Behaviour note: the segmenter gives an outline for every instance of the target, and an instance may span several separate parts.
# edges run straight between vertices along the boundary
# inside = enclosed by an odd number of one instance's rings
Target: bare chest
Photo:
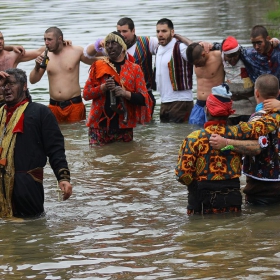
[[[59,74],[74,73],[78,71],[79,71],[79,66],[80,60],[79,62],[79,57],[70,55],[68,56],[64,55],[58,56],[49,55],[49,60],[47,68],[48,74],[49,75],[55,75]]]
[[[15,56],[13,52],[8,52],[8,53],[3,55],[3,56],[0,57],[0,71],[4,71],[10,68],[15,68],[17,65],[16,61],[17,57],[18,56]]]

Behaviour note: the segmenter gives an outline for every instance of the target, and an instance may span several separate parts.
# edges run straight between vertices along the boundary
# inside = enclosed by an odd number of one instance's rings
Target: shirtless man
[[[4,71],[10,68],[16,68],[19,63],[29,61],[36,58],[37,56],[41,54],[44,49],[44,47],[42,47],[36,50],[31,50],[25,51],[24,48],[20,47],[12,46],[7,46],[5,45],[3,33],[0,30],[0,71]],[[3,81],[0,80],[0,102],[4,101],[3,100],[3,93],[1,85]]]
[[[45,44],[48,49],[48,53],[49,61],[47,65],[47,72],[49,81],[50,104],[49,107],[56,117],[58,122],[77,122],[85,119],[85,107],[82,100],[81,93],[81,89],[79,83],[79,71],[80,61],[90,65],[96,60],[95,58],[91,59],[85,57],[83,53],[83,48],[79,46],[68,46],[63,45],[63,33],[58,27],[50,27],[45,31],[44,38]],[[34,68],[31,72],[29,78],[31,83],[34,84],[40,81],[46,70],[46,69],[40,68],[40,64],[43,60],[43,55],[41,55],[36,58],[36,63]]]
[[[25,62],[34,59],[44,51],[44,46],[36,50],[28,50],[24,51],[24,49],[20,48],[21,51],[23,51],[24,52],[17,51],[18,52],[13,51],[9,51],[13,49],[12,47],[5,46],[3,33],[1,31],[0,33],[0,71],[4,71],[10,68],[16,68],[20,62]]]
[[[194,64],[195,68],[195,72],[197,79],[197,101],[191,113],[189,120],[190,124],[204,125],[206,118],[205,114],[204,109],[208,95],[210,94],[213,87],[218,86],[223,83],[224,79],[224,70],[220,51],[214,51],[206,52],[200,44],[196,43],[193,43],[188,46],[187,51],[187,55],[188,61]]]

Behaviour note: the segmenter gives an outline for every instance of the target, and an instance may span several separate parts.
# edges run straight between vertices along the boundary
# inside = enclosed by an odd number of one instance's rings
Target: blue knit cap
[[[226,102],[225,101],[224,98],[231,100],[232,93],[229,90],[229,86],[225,83],[224,83],[220,85],[212,88],[212,94],[216,97],[222,101]],[[218,97],[222,97],[222,100],[220,98]]]

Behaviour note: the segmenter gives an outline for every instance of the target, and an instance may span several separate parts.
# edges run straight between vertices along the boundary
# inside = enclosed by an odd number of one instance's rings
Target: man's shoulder
[[[280,50],[280,44],[277,45],[277,46],[273,48],[273,53],[275,53],[279,54]]]
[[[64,44],[63,49],[64,51],[69,52],[79,52],[77,53],[82,54],[83,52],[83,47],[76,45],[67,45],[65,46]]]
[[[221,55],[221,51],[219,50],[213,50],[215,51],[211,51],[208,53],[210,57],[217,57],[222,59]]]
[[[205,137],[206,133],[205,129],[203,128],[196,130],[191,132],[186,138],[186,140],[198,140],[203,137]]]
[[[140,68],[141,70],[141,67],[137,64],[133,62],[128,59],[126,59],[125,62],[126,65],[132,67],[136,69]]]
[[[34,108],[42,110],[44,110],[48,111],[49,109],[46,105],[39,103],[31,101],[30,103],[29,101],[28,107],[30,108]]]

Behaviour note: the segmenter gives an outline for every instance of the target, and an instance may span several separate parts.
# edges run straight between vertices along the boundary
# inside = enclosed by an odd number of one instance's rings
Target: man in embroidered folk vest
[[[206,113],[208,121],[204,124],[204,129],[194,131],[185,138],[179,152],[178,163],[175,169],[176,178],[179,182],[188,186],[188,214],[199,213],[217,213],[229,211],[240,211],[242,200],[239,178],[241,174],[241,170],[242,156],[239,150],[236,150],[232,143],[233,139],[237,139],[248,140],[243,142],[243,150],[246,149],[247,154],[257,154],[260,149],[258,145],[256,148],[256,140],[261,136],[271,132],[277,130],[280,125],[280,113],[275,111],[266,114],[261,118],[256,121],[247,122],[242,122],[235,126],[226,126],[228,116],[233,113],[232,108],[231,94],[228,90],[228,86],[224,84],[212,89],[212,94],[209,95],[206,102]],[[211,146],[215,141],[211,135],[222,139],[222,150],[217,146]]]
[[[279,154],[280,146],[280,132],[278,127],[278,129],[264,136],[262,136],[251,144],[251,151],[255,146],[255,152],[248,155],[248,146],[246,145],[247,141],[231,139],[226,139],[217,134],[213,134],[210,139],[210,144],[216,149],[222,149],[224,146],[229,144],[233,146],[234,151],[245,155],[243,163],[243,172],[246,176],[246,185],[243,191],[246,195],[246,201],[255,204],[267,205],[280,202],[280,158]],[[274,75],[268,74],[263,74],[257,78],[255,85],[255,97],[258,105],[256,107],[255,112],[251,117],[249,121],[252,122],[260,120],[266,115],[276,112],[276,110],[264,110],[263,106],[263,102],[269,99],[274,100],[278,97],[279,91],[279,81]],[[233,137],[237,139],[240,137]]]
[[[56,120],[50,109],[43,105],[32,102],[31,97],[27,88],[27,79],[26,74],[23,70],[12,68],[0,73],[4,95],[5,105],[0,108],[0,172],[1,176],[0,181],[0,217],[34,217],[44,214],[43,170],[48,158],[51,166],[59,183],[59,186],[63,193],[63,200],[68,199],[72,193],[72,187],[70,183],[70,175],[64,149],[64,139],[59,128]]]
[[[143,73],[139,65],[133,63],[127,59],[126,54],[127,47],[121,34],[115,31],[106,36],[105,41],[105,47],[108,57],[104,57],[92,64],[89,75],[83,90],[83,99],[92,101],[91,109],[88,118],[87,125],[89,128],[90,144],[97,144],[101,145],[117,141],[129,142],[133,140],[133,128],[139,123],[143,124],[151,120],[151,113],[153,105],[152,101],[147,91]]]
[[[188,62],[186,54],[187,45],[175,39],[174,34],[174,27],[172,21],[166,18],[163,18],[157,22],[156,27],[157,37],[159,42],[159,46],[156,55],[156,81],[157,89],[160,93],[161,98],[160,119],[163,122],[171,122],[182,123],[188,121],[190,113],[193,107],[193,94],[192,89],[193,65]],[[185,39],[190,44],[192,41],[186,38]]]

